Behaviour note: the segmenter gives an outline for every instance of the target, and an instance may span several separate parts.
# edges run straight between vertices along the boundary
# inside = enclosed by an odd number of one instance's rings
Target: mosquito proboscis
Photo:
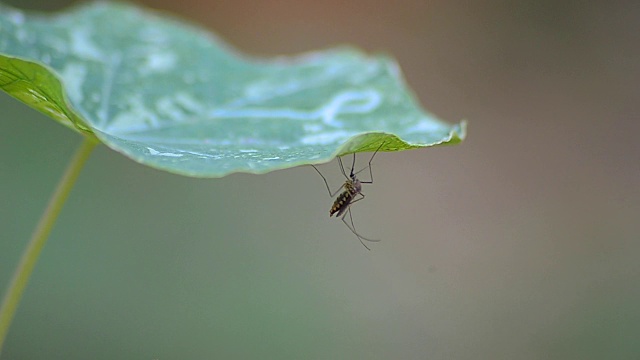
[[[341,171],[346,180],[336,191],[332,192],[324,175],[318,170],[316,166],[311,165],[318,173],[322,178],[325,184],[329,194],[333,198],[336,194],[340,193],[334,202],[329,212],[329,216],[340,217],[342,221],[359,240],[366,249],[371,250],[363,241],[374,242],[378,242],[381,240],[366,238],[359,234],[356,230],[351,212],[351,206],[355,203],[365,198],[365,196],[362,192],[362,184],[373,184],[373,177],[371,164],[375,156],[385,143],[383,142],[376,150],[368,162],[368,166],[355,172],[356,156],[354,152],[351,168],[348,176],[345,170],[341,157],[337,157]],[[358,179],[357,175],[368,168],[371,176],[369,181],[363,181]],[[347,213],[349,217],[349,223],[346,219]]]

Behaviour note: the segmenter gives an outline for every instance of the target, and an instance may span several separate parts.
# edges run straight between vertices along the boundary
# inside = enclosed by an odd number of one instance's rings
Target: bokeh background
[[[640,359],[640,85],[640,7],[636,1],[470,1],[276,0],[260,1],[146,0],[139,3],[181,16],[215,31],[242,52],[259,56],[292,54],[345,43],[395,55],[424,107],[446,120],[469,119],[469,138],[459,146],[379,154],[374,162],[375,184],[367,188],[367,199],[354,208],[355,223],[363,234],[384,239],[368,253],[339,221],[326,217],[331,202],[321,180],[311,168],[302,167],[259,176],[239,174],[216,180],[199,180],[163,173],[137,164],[104,147],[98,147],[81,176],[41,257],[10,332],[2,359],[629,359]],[[79,136],[4,94],[0,93],[0,287],[4,290],[29,236],[65,166],[80,141]],[[63,8],[71,2],[4,0],[22,8],[51,10]],[[342,178],[335,162],[322,167],[330,182],[338,185]]]

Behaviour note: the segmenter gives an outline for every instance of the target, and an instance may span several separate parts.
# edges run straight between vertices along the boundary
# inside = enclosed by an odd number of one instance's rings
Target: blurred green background
[[[296,53],[346,43],[395,55],[424,106],[445,120],[470,119],[468,140],[458,146],[378,155],[374,163],[375,184],[366,188],[367,199],[353,208],[356,225],[364,235],[383,239],[368,253],[343,224],[326,216],[331,202],[320,178],[308,166],[259,176],[240,174],[216,180],[199,180],[168,174],[139,165],[102,146],[97,148],[66,205],[37,266],[8,336],[2,359],[633,359],[640,358],[640,145],[636,139],[640,130],[640,9],[635,1],[591,2],[527,1],[293,1],[263,1],[145,0],[144,5],[184,17],[209,28],[246,53],[265,56]],[[5,289],[28,238],[67,163],[80,141],[79,136],[2,93],[0,101],[0,288]],[[21,8],[54,10],[71,2],[4,0]],[[338,185],[342,180],[336,162],[322,167],[331,183]]]

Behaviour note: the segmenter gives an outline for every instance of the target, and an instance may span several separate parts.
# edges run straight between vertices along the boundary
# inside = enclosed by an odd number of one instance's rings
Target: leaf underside
[[[466,136],[465,121],[452,125],[439,120],[422,110],[404,82],[397,63],[384,55],[369,56],[355,49],[346,47],[266,60],[250,58],[239,54],[209,32],[165,16],[123,3],[90,3],[53,15],[27,13],[0,4],[0,89],[72,129],[97,140],[140,163],[174,173],[197,177],[220,177],[236,172],[262,173],[302,165],[328,162],[334,157],[356,152],[373,151],[382,144],[380,151],[397,151],[459,142]]]

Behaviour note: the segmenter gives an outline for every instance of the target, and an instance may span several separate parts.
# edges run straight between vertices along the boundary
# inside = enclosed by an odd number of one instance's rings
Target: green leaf
[[[374,150],[384,141],[381,151],[395,151],[460,142],[465,136],[465,123],[450,125],[421,110],[414,97],[406,87],[397,64],[386,56],[368,56],[352,48],[341,48],[267,60],[253,59],[240,55],[205,30],[129,5],[118,3],[90,3],[53,16],[27,13],[0,4],[0,87],[9,94],[84,135],[93,137],[138,162],[170,172],[197,177],[219,177],[235,172],[263,173],[310,163],[321,163],[348,153]]]

